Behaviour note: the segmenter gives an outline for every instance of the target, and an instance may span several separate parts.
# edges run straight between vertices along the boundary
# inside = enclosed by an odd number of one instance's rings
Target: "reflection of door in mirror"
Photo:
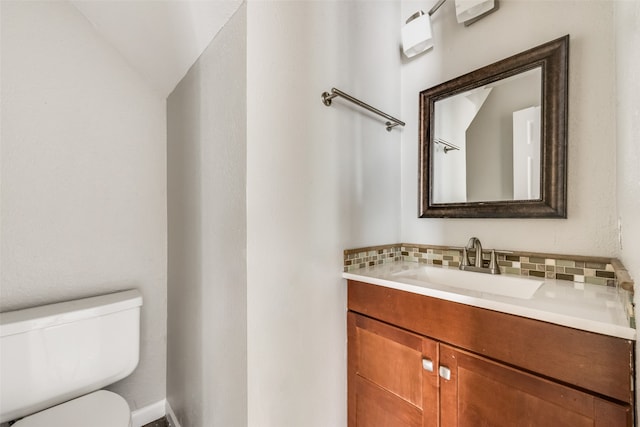
[[[434,144],[433,149],[433,178],[432,197],[434,203],[462,203],[466,202],[538,199],[540,195],[540,154],[514,166],[514,112],[528,107],[538,107],[538,121],[528,126],[538,126],[534,133],[539,137],[541,124],[539,118],[541,99],[541,67],[530,70],[435,102]],[[521,192],[515,193],[514,177],[521,175],[530,181],[525,186],[526,197],[521,197]],[[532,189],[531,194],[526,192],[527,188]],[[536,146],[540,150],[539,140]]]

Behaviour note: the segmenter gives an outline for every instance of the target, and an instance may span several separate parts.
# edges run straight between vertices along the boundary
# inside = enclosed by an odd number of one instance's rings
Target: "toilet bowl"
[[[137,365],[139,358],[139,327],[142,298],[137,289],[94,297],[9,312],[0,313],[0,376],[2,383],[0,390],[0,422],[15,421],[11,427],[131,427],[131,410],[123,397],[102,388],[130,375]]]

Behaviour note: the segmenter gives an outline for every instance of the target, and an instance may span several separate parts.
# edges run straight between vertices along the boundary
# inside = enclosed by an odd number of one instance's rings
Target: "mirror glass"
[[[541,87],[541,66],[520,74],[439,100],[435,104],[435,117],[432,161],[434,182],[432,198],[434,203],[446,203],[540,199],[540,171]]]
[[[568,58],[569,36],[565,36],[461,76],[426,90],[420,92],[419,217],[555,217],[566,218],[566,163],[568,100]]]

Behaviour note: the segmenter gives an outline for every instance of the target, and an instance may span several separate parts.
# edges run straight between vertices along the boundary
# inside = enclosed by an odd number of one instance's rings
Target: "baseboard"
[[[132,427],[141,427],[149,423],[164,417],[166,414],[166,410],[167,404],[165,399],[157,402],[138,409],[132,411]]]
[[[176,417],[168,401],[166,401],[166,407],[165,405],[166,410],[165,410],[168,422],[170,427],[181,427],[181,426]]]

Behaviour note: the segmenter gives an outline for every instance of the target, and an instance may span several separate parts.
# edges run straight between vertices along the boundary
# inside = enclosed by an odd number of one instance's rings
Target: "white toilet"
[[[137,365],[139,357],[139,336],[141,295],[136,289],[105,295],[9,312],[0,313],[0,423],[17,420],[11,427],[131,427],[131,413],[127,403],[122,397],[112,392],[100,389],[129,375]]]

